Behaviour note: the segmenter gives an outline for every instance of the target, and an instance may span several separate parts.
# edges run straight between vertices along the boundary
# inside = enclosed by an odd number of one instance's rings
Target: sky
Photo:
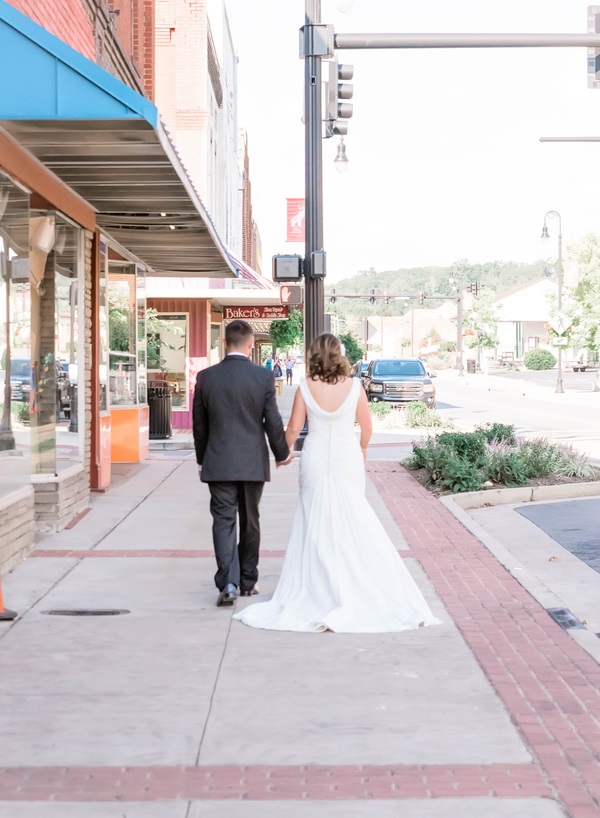
[[[589,232],[600,232],[600,195],[595,191],[600,165],[600,143],[539,143],[540,136],[600,136],[600,89],[587,88],[587,49],[579,48],[378,50],[340,51],[340,60],[354,65],[354,111],[345,140],[350,163],[345,174],[337,174],[333,163],[339,137],[324,143],[324,231],[329,283],[372,267],[379,271],[418,266],[449,265],[462,258],[477,264],[494,260],[527,262],[557,254],[557,220],[549,221],[550,246],[539,241],[546,211],[559,211],[566,249]],[[304,20],[303,0],[225,0],[235,47],[239,56],[239,124],[248,132],[253,211],[262,238],[263,272],[269,273],[273,253],[303,253],[303,245],[286,243],[286,198],[304,196],[303,62],[298,57],[298,31]],[[322,0],[322,22],[332,24],[336,32],[369,33],[375,32],[586,33],[588,0],[361,0],[355,0],[350,12],[340,13],[336,0]]]

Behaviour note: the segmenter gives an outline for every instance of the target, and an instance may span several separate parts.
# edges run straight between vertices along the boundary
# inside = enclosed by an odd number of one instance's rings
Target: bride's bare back
[[[334,412],[341,407],[351,391],[352,385],[352,379],[348,378],[342,378],[335,383],[328,383],[319,379],[307,379],[307,384],[310,392],[319,407],[325,411],[330,412]]]

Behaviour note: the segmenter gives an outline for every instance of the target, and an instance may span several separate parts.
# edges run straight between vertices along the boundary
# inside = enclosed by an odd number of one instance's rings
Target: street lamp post
[[[457,321],[456,359],[456,365],[459,377],[464,377],[463,348],[463,283],[461,274],[456,270],[450,277],[450,282],[454,287],[456,291]]]
[[[562,247],[562,223],[560,214],[556,211],[552,210],[547,212],[544,217],[544,221],[541,238],[544,242],[550,239],[547,224],[547,219],[558,218],[558,252],[557,263],[558,285],[558,311],[559,317],[562,313],[563,270]],[[555,392],[560,394],[564,393],[563,380],[562,350],[562,345],[558,345],[557,358],[557,382]]]

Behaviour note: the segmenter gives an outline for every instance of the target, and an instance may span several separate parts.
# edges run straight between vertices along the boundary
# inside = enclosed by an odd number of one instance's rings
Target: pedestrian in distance
[[[265,368],[270,371],[272,370],[273,366],[273,360],[271,356],[272,355],[268,355],[265,361]]]
[[[365,495],[366,482],[365,465],[367,446],[373,431],[366,395],[358,379],[350,377],[350,367],[335,336],[326,333],[317,337],[310,346],[306,375],[296,392],[286,435],[287,445],[292,446],[308,418],[309,431],[304,444],[300,464],[299,497],[280,579],[273,597],[268,601],[255,603],[235,614],[235,618],[252,627],[286,631],[365,633],[396,632],[438,623],[427,603]],[[356,420],[361,428],[360,440],[354,432]]]
[[[285,437],[283,423],[277,407],[273,374],[249,361],[254,344],[253,330],[246,321],[236,320],[228,324],[225,333],[226,357],[219,363],[199,372],[193,400],[193,433],[200,480],[210,487],[213,542],[217,564],[215,583],[219,591],[217,605],[233,605],[239,591],[242,596],[257,594],[258,565],[260,542],[259,505],[265,482],[271,480],[267,440],[278,466],[292,461]],[[239,539],[237,534],[239,517]]]
[[[278,379],[283,378],[283,373],[279,360],[276,360],[273,366],[273,375],[275,379]]]
[[[293,381],[293,369],[295,365],[295,359],[288,354],[285,360],[286,382],[287,385],[292,385]]]

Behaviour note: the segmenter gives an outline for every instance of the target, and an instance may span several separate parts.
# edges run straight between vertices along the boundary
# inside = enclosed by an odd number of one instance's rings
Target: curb
[[[457,506],[463,509],[474,509],[509,504],[517,504],[541,501],[553,501],[586,497],[600,496],[600,480],[580,483],[569,483],[556,485],[494,489],[451,495],[445,495],[439,498],[446,505],[445,499],[449,499]]]

